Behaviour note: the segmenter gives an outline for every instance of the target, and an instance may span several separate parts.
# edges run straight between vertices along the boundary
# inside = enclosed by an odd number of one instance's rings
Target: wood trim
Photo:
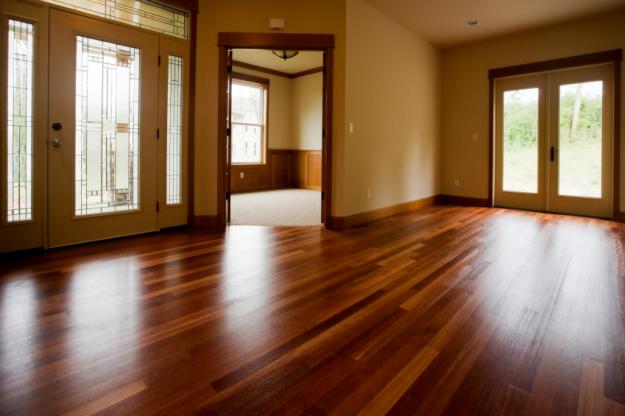
[[[497,68],[489,70],[489,175],[488,206],[494,206],[493,190],[494,172],[493,168],[494,162],[494,104],[494,82],[496,78],[508,77],[540,72],[546,72],[570,68],[607,63],[614,63],[614,121],[613,138],[614,142],[613,149],[613,219],[625,222],[625,212],[620,211],[620,166],[621,162],[620,153],[621,99],[621,73],[622,49],[615,49],[606,51],[557,59],[507,67]]]
[[[291,78],[291,74],[284,72],[263,67],[239,61],[233,60],[233,66],[236,67],[243,68],[260,72],[266,73],[272,75],[288,78]]]
[[[250,82],[254,83],[261,84],[267,87],[270,85],[270,80],[266,78],[259,77],[252,75],[235,72],[233,72],[232,75],[233,79]]]
[[[584,66],[613,62],[620,62],[622,59],[622,49],[612,50],[551,60],[519,65],[497,68],[489,70],[489,79],[529,74],[529,73],[546,72],[563,69]]]
[[[469,197],[450,195],[446,195],[442,194],[435,197],[435,202],[438,204],[461,205],[464,206],[487,207],[492,207],[492,202],[488,199]]]
[[[193,228],[212,229],[218,229],[222,228],[219,223],[219,217],[215,215],[198,215],[191,218],[190,224]]]
[[[318,191],[322,191],[322,163],[323,163],[321,150],[291,150],[291,156],[292,186],[298,188]]]
[[[436,200],[437,196],[432,196],[420,199],[389,206],[373,210],[350,215],[345,217],[331,217],[330,225],[328,228],[338,230],[356,227],[360,226],[395,215],[406,212],[411,211],[434,204]]]
[[[614,106],[613,110],[614,114],[613,139],[613,218],[621,222],[625,222],[625,213],[620,211],[620,174],[621,170],[620,166],[621,158],[621,93],[622,89],[621,80],[621,59],[614,61],[614,77],[613,81],[614,87]]]
[[[495,163],[494,154],[495,126],[495,78],[489,78],[489,123],[488,130],[489,138],[488,171],[488,195],[487,199],[490,206],[494,206],[494,177],[495,173],[494,166]]]
[[[311,69],[295,73],[289,75],[289,78],[293,79],[313,74],[321,72],[323,72],[324,67],[323,66],[321,67],[313,68]]]
[[[218,36],[219,56],[218,81],[219,85],[218,94],[218,147],[217,208],[220,226],[225,227],[227,223],[225,193],[227,179],[225,174],[226,162],[226,126],[227,74],[228,50],[236,48],[243,49],[277,49],[318,50],[324,52],[323,113],[323,129],[322,196],[322,222],[329,225],[332,209],[332,165],[333,109],[333,65],[334,35],[320,34],[256,33],[220,32]]]
[[[177,9],[181,9],[189,11],[192,14],[196,14],[199,10],[199,4],[198,0],[156,0],[156,2],[164,5],[170,7]]]
[[[260,49],[285,49],[308,50],[321,50],[330,49],[335,47],[335,40],[334,35],[326,34],[302,34],[280,33],[258,33],[236,32],[220,32],[218,35],[218,46],[222,47],[231,48]]]
[[[196,68],[197,56],[196,52],[197,36],[197,0],[189,0],[194,2],[196,9],[192,9],[190,19],[191,19],[190,48],[189,89],[189,98],[188,129],[188,149],[187,162],[188,166],[187,179],[187,199],[188,209],[187,218],[188,222],[192,221],[194,215],[195,197],[195,108],[196,86]]]
[[[322,173],[321,169],[322,161],[322,152],[318,150],[269,149],[267,153],[267,159],[265,164],[232,164],[231,189],[232,194],[281,189],[306,189],[318,191],[322,191]],[[241,174],[245,175],[242,179]]]
[[[227,93],[228,75],[227,71],[228,59],[228,47],[219,47],[218,88],[218,123],[217,121],[218,135],[217,168],[217,207],[218,227],[225,228],[227,224],[226,211],[226,203],[225,194],[227,187],[226,183],[229,179],[226,175],[226,156],[227,152],[226,145],[226,132],[227,124],[226,120],[227,114]]]
[[[333,79],[334,75],[334,49],[327,49],[324,54],[323,99],[323,112],[322,116],[323,124],[322,149],[322,221],[327,227],[333,211],[332,209],[333,189],[332,185],[333,175],[332,163],[333,151],[333,87],[334,83]]]
[[[276,70],[251,64],[240,61],[233,61],[233,66],[261,72],[268,74],[282,77],[290,79],[293,79],[320,72],[323,72],[323,66],[302,71],[295,73],[289,73]]]

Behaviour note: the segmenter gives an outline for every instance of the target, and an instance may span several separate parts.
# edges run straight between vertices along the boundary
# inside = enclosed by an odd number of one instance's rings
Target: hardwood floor
[[[82,414],[327,414],[530,414],[625,414],[625,225],[608,221],[496,209],[435,206],[340,233],[314,228],[231,227],[225,234],[179,231],[93,244],[3,260],[0,281],[0,413],[9,415]]]

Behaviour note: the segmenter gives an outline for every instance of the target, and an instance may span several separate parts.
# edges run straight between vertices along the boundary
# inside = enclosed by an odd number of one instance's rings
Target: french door
[[[511,78],[495,80],[495,204],[498,206],[610,218],[612,214],[613,148],[613,64],[600,65]]]

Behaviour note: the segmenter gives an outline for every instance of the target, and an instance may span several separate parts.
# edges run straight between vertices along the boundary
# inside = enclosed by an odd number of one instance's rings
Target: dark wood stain
[[[0,273],[0,415],[100,414],[123,415],[164,414],[341,414],[435,415],[440,414],[625,414],[625,225],[612,221],[482,207],[434,205],[340,232],[317,228],[231,226],[225,231],[182,229],[67,248],[3,257]]]

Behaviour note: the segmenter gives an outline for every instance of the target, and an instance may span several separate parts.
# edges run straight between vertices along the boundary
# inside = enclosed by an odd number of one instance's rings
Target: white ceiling
[[[445,49],[462,44],[556,23],[609,12],[625,8],[625,0],[365,0],[376,8],[409,28],[413,31],[440,48]],[[471,27],[465,23],[471,19],[478,19],[478,25]]]
[[[233,60],[242,62],[291,74],[323,66],[323,53],[316,51],[300,51],[298,55],[285,61],[273,54],[270,50],[248,49],[235,49],[233,52]]]

